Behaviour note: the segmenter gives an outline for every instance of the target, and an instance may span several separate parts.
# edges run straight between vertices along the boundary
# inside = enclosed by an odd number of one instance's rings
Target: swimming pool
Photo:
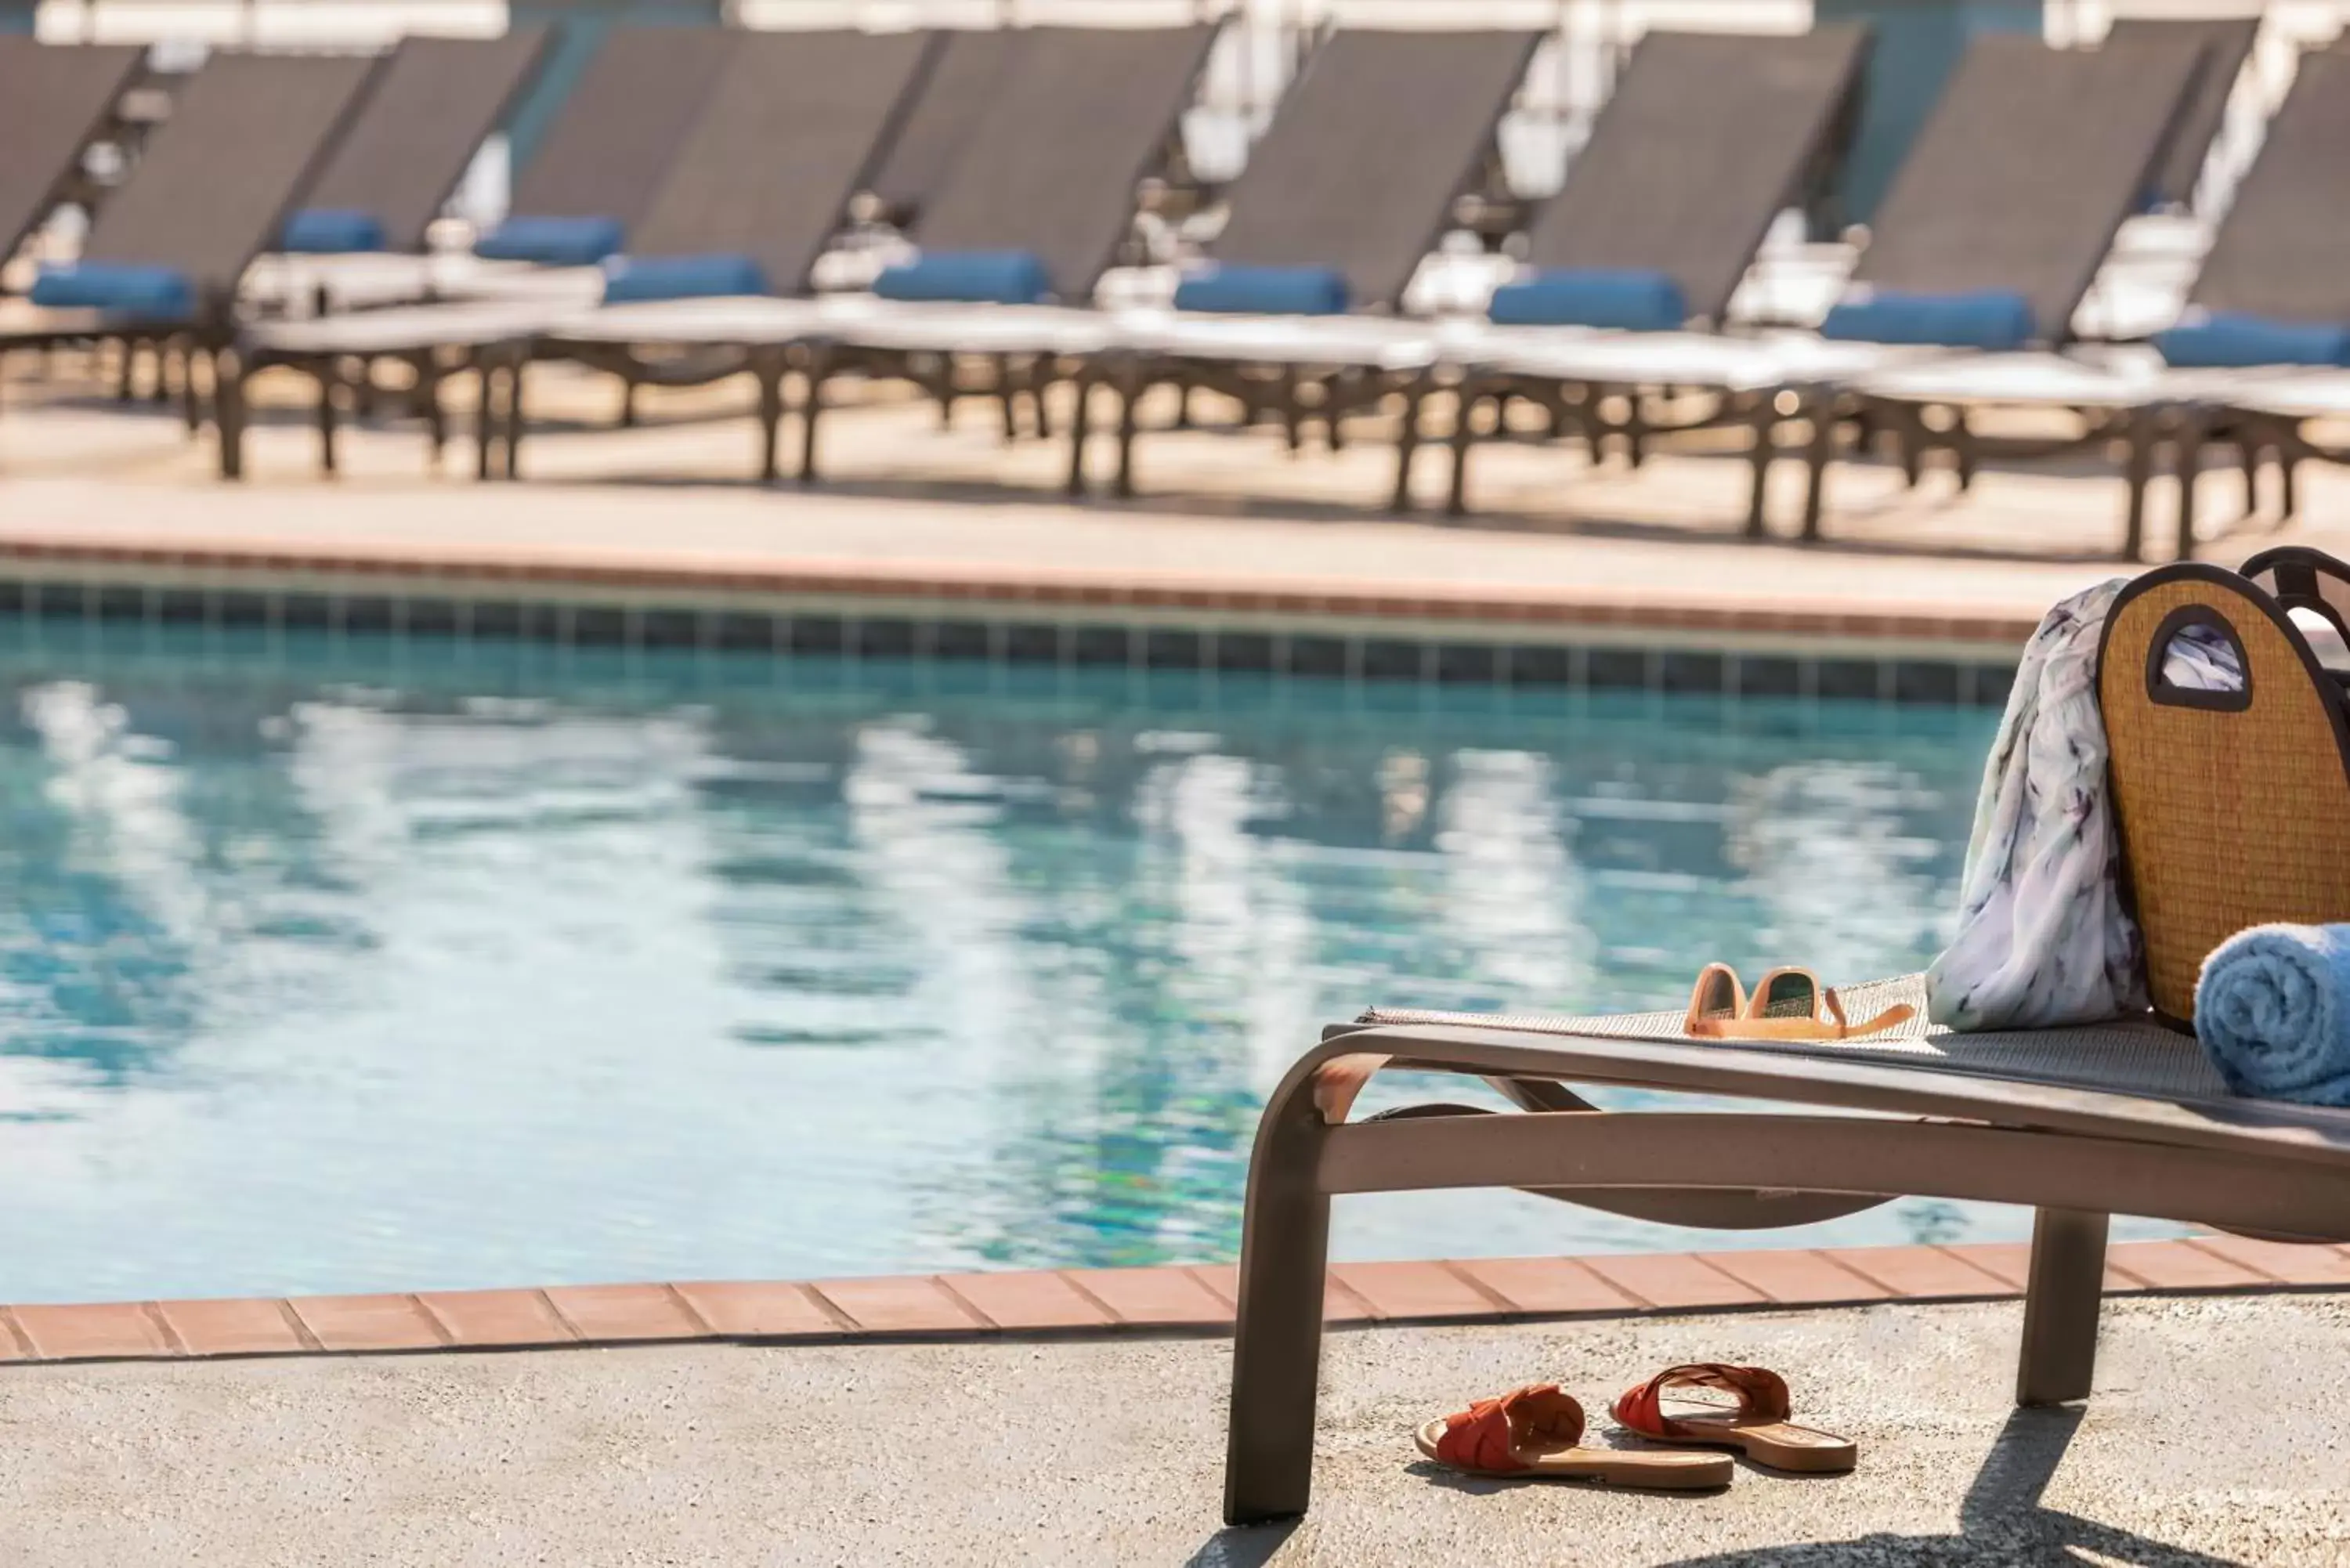
[[[32,1301],[1212,1261],[1236,1252],[1243,1170],[1261,1096],[1318,1028],[1368,1003],[1594,1010],[1673,1002],[1703,961],[1810,962],[1835,980],[1914,968],[1942,939],[1992,710],[1293,678],[1184,670],[570,648],[529,640],[0,618],[0,669],[13,720],[0,733],[0,1300]],[[1338,1257],[1421,1256],[2022,1234],[2019,1216],[1914,1202],[1780,1237],[1693,1237],[1509,1193],[1362,1198],[1337,1206]]]

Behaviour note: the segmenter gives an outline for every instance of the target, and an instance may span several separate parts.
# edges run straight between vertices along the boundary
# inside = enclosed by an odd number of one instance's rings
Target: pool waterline
[[[0,743],[11,889],[0,910],[0,1161],[23,1201],[0,1224],[0,1300],[39,1301],[1225,1261],[1236,1251],[1240,1184],[1261,1096],[1318,1029],[1368,1004],[1601,1010],[1671,1002],[1701,961],[1808,961],[1835,981],[1916,966],[1939,944],[1992,713],[1985,709],[1299,677],[1132,666],[812,657],[206,625],[0,620],[15,722]],[[1800,1232],[1721,1236],[1641,1226],[1514,1194],[1402,1194],[1338,1205],[1340,1259],[2012,1236],[2018,1216],[1917,1202]]]

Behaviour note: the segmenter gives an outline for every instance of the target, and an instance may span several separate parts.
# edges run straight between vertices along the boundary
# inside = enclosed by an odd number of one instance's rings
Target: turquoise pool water
[[[1834,980],[1915,967],[1941,940],[1991,713],[1986,710],[1306,680],[1134,669],[584,650],[533,643],[1,620],[0,1148],[0,1299],[26,1301],[1222,1260],[1236,1251],[1243,1164],[1261,1095],[1321,1024],[1369,1003],[1597,1009],[1675,1002],[1702,961],[1808,961]],[[1338,1205],[1341,1256],[1417,1256],[1688,1246],[1691,1238],[1509,1193],[1357,1199]],[[1836,1241],[2021,1234],[2017,1216],[1908,1202],[1804,1233]]]

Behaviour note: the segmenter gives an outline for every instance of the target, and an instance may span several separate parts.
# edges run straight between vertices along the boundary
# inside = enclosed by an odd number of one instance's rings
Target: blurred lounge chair
[[[142,73],[145,51],[134,46],[65,46],[42,44],[26,36],[0,36],[0,263],[7,262],[43,223],[75,182],[85,149],[105,130],[123,96]]]
[[[1209,248],[1213,259],[1176,288],[1173,311],[1121,321],[1081,376],[1068,482],[1072,493],[1083,490],[1089,393],[1097,382],[1115,388],[1119,403],[1116,493],[1131,495],[1137,403],[1154,387],[1211,389],[1241,401],[1244,424],[1277,415],[1295,451],[1309,413],[1337,441],[1338,421],[1401,390],[1381,358],[1392,344],[1420,345],[1426,327],[1396,319],[1407,288],[1452,219],[1457,202],[1498,166],[1497,125],[1517,92],[1542,35],[1529,31],[1422,32],[1341,29],[1314,51],[1228,195],[1229,217]]]

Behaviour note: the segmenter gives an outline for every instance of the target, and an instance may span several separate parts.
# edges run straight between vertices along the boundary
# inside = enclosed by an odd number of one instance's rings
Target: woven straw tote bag
[[[2101,642],[2097,686],[2110,747],[2110,785],[2122,847],[2124,892],[2143,931],[2149,994],[2156,1014],[2174,1027],[2192,1028],[2194,985],[2206,955],[2243,928],[2273,921],[2320,923],[2350,919],[2350,731],[2342,683],[2323,667],[2280,598],[2246,576],[2211,566],[2180,562],[2138,576],[2114,602]],[[2232,643],[2245,678],[2241,691],[2207,691],[2175,687],[2163,677],[2165,653],[2180,629],[2203,625]],[[2317,597],[2307,581],[2290,580],[2288,600]],[[2322,556],[2340,579],[2337,591],[2350,589],[2350,569]]]

